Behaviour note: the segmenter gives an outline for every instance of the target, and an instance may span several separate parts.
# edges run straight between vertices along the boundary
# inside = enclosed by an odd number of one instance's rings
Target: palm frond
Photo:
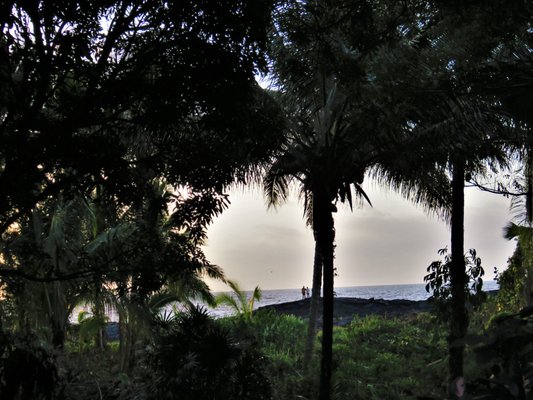
[[[373,207],[372,203],[366,192],[362,187],[362,186],[356,183],[353,183],[353,185],[357,194],[365,199],[370,206]]]
[[[304,185],[300,185],[298,195],[299,200],[303,203],[303,216],[308,227],[313,227],[313,198],[312,194]]]
[[[256,286],[249,300],[248,301],[248,312],[251,313],[253,312],[255,300],[260,301],[262,297],[262,290],[258,287],[260,286]]]
[[[235,297],[230,294],[226,293],[223,293],[216,296],[215,299],[217,305],[227,305],[233,309],[236,313],[240,313],[241,311],[240,303],[237,301]]]
[[[527,239],[533,237],[533,228],[526,226],[521,226],[511,222],[503,228],[503,235],[505,239],[510,240],[517,238]]]
[[[171,293],[175,296],[182,302],[187,302],[193,300],[199,300],[211,306],[215,306],[215,299],[208,285],[199,277],[195,274],[187,274],[181,276],[178,280],[171,282],[166,285],[164,290],[168,293]]]
[[[281,175],[274,170],[269,170],[266,174],[263,179],[263,190],[267,203],[267,207],[269,208],[278,206],[286,201],[289,194],[289,186],[290,178],[286,175]]]
[[[246,303],[246,293],[241,289],[239,283],[233,280],[228,280],[227,284],[232,289],[233,293],[237,298],[241,305],[247,304]]]
[[[106,251],[113,252],[119,247],[123,246],[134,234],[138,230],[135,226],[129,223],[121,223],[100,234],[90,242],[85,245],[84,249],[87,254],[96,254],[97,252]]]
[[[370,176],[383,186],[388,187],[392,190],[398,193],[407,200],[422,208],[427,212],[436,215],[444,220],[449,221],[451,214],[451,184],[450,179],[444,168],[438,168],[432,171],[422,171],[410,169],[407,171],[383,168],[385,167],[382,165],[372,168],[370,172]]]
[[[232,288],[232,293],[223,293],[216,296],[216,304],[224,304],[230,306],[240,318],[244,318],[246,320],[250,320],[253,314],[254,302],[261,299],[262,295],[262,292],[258,285],[256,286],[250,298],[248,299],[245,291],[241,290],[240,286],[236,281],[228,280],[227,284]]]
[[[147,304],[148,308],[154,312],[157,312],[163,308],[175,302],[180,302],[183,298],[179,295],[169,290],[165,290],[160,292],[153,294],[149,299]]]

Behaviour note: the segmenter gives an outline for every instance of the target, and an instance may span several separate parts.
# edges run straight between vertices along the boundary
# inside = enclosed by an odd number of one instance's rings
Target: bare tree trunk
[[[533,239],[532,235],[528,235],[525,239],[524,253],[523,266],[525,274],[524,282],[521,295],[522,295],[524,307],[528,307],[533,305],[533,274],[532,263],[533,243]],[[533,155],[532,153],[533,149],[528,147],[526,157],[526,166],[525,170],[526,188],[527,192],[525,204],[526,210],[526,220],[531,228],[533,225]]]
[[[135,360],[135,347],[137,336],[137,331],[135,323],[135,318],[133,317],[133,313],[131,309],[131,304],[126,305],[127,310],[125,312],[127,318],[122,318],[119,312],[119,326],[120,338],[119,347],[120,365],[120,369],[123,373],[129,371]]]
[[[52,343],[54,348],[59,349],[60,349],[64,347],[65,337],[65,332],[57,321],[53,321],[52,326]]]
[[[101,185],[96,185],[96,193],[95,198],[97,206],[96,206],[94,211],[95,217],[94,223],[95,223],[94,235],[93,239],[104,231],[106,226],[105,209],[102,205],[102,195],[103,189]],[[105,305],[102,296],[102,289],[104,282],[102,282],[100,278],[95,278],[95,299],[94,303],[95,309],[95,315],[99,318],[103,318],[105,315]],[[107,345],[107,325],[104,329],[100,328],[98,331],[95,342],[96,347],[103,351]]]
[[[313,213],[314,225],[318,247],[322,258],[323,266],[323,277],[324,281],[323,294],[323,320],[322,351],[319,396],[319,400],[328,400],[331,398],[332,378],[332,357],[333,335],[334,290],[334,243],[335,235],[331,204],[325,196],[319,194],[314,196],[313,200],[316,207]]]
[[[51,342],[54,348],[60,349],[64,347],[66,326],[65,321],[68,308],[64,296],[63,289],[60,282],[54,282],[50,283],[43,283],[44,291],[46,300],[47,312],[52,334]]]
[[[451,380],[463,375],[463,367],[464,345],[461,340],[465,337],[468,325],[468,316],[465,305],[465,296],[466,276],[464,254],[464,186],[465,168],[463,160],[455,160],[453,164],[452,179],[452,206],[451,229],[451,248],[452,256],[451,273],[452,311],[450,322],[449,351],[449,371]]]
[[[122,314],[124,312],[120,312],[119,315],[119,367],[121,372],[126,371],[127,356],[128,352],[127,348],[128,338],[129,333],[128,332],[128,327],[124,317]]]
[[[93,314],[99,321],[103,321],[105,316],[105,306],[102,300],[101,295],[101,286],[97,282],[96,287],[93,310]],[[107,344],[106,330],[105,326],[99,328],[95,336],[95,347],[101,351],[104,350]]]
[[[309,365],[312,359],[317,328],[317,323],[320,300],[320,295],[322,283],[322,257],[320,253],[318,245],[315,237],[315,249],[313,271],[313,277],[311,301],[306,342],[303,360],[303,367],[304,373],[307,373]]]

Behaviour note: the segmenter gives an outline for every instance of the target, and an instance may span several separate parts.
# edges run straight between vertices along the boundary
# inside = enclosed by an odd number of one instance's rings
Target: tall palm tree
[[[524,278],[521,283],[520,304],[524,306],[533,306],[533,273],[532,269],[533,251],[533,237],[532,233],[533,215],[533,146],[531,142],[533,130],[533,55],[528,44],[532,35],[522,32],[518,39],[501,47],[493,62],[484,64],[479,75],[475,78],[475,87],[477,91],[486,94],[495,95],[507,112],[513,117],[516,126],[520,128],[521,136],[517,135],[516,146],[520,150],[516,152],[517,159],[521,164],[521,171],[517,179],[512,182],[512,190],[505,190],[514,194],[511,201],[511,211],[513,215],[513,221],[504,229],[504,235],[508,240],[518,238],[517,248],[522,254],[521,266]]]
[[[453,380],[463,375],[464,338],[468,328],[468,312],[466,306],[466,296],[467,278],[464,254],[464,221],[465,181],[476,175],[484,175],[488,169],[498,165],[503,166],[507,165],[508,155],[506,141],[509,137],[510,130],[506,128],[506,118],[498,107],[482,99],[465,96],[454,95],[453,91],[444,90],[439,94],[428,94],[432,101],[424,110],[420,110],[416,120],[410,120],[415,135],[423,138],[427,136],[432,138],[432,146],[420,150],[442,168],[447,169],[451,179],[449,186],[451,193],[450,222],[451,259],[450,280],[452,298],[451,303],[451,310],[449,344],[449,379]]]
[[[465,96],[458,97],[447,91],[437,95],[431,94],[432,104],[418,114],[420,118],[413,125],[413,131],[422,137],[429,135],[433,138],[433,147],[424,149],[426,156],[447,170],[452,179],[448,186],[451,191],[450,226],[451,256],[450,283],[452,296],[449,343],[449,379],[453,380],[463,375],[464,338],[468,328],[468,312],[466,306],[466,291],[468,281],[464,255],[464,229],[465,181],[470,180],[472,176],[485,174],[487,169],[497,165],[504,167],[507,163],[507,147],[504,142],[509,132],[505,127],[505,116],[489,102]]]
[[[355,193],[365,198],[365,194],[356,178],[360,178],[362,174],[358,158],[352,147],[348,147],[346,141],[350,138],[346,134],[349,125],[343,121],[345,108],[347,104],[344,96],[339,93],[335,84],[329,83],[326,103],[321,107],[317,107],[310,120],[300,119],[293,126],[286,149],[274,162],[266,174],[264,182],[265,192],[270,205],[278,204],[280,200],[285,199],[291,183],[295,181],[301,185],[301,193],[304,200],[304,207],[315,238],[315,253],[313,271],[313,287],[311,313],[309,323],[308,342],[313,340],[317,314],[321,271],[324,278],[322,364],[321,381],[327,382],[331,381],[331,359],[333,312],[334,241],[335,235],[332,213],[336,210],[335,202],[339,200],[348,202],[352,206],[352,187],[355,188]],[[310,352],[306,351],[306,359],[310,358]],[[330,388],[326,386],[323,390],[329,393]],[[352,157],[354,162],[345,162]]]
[[[441,79],[447,87],[439,95],[431,94],[432,103],[421,113],[419,122],[424,126],[421,130],[429,129],[435,138],[435,147],[440,154],[435,160],[448,168],[451,179],[452,202],[451,207],[451,259],[450,280],[452,293],[449,345],[449,379],[453,380],[463,375],[464,353],[464,338],[467,332],[469,316],[466,306],[466,289],[467,279],[464,252],[464,222],[465,182],[475,175],[484,175],[488,169],[506,167],[513,148],[516,149],[517,130],[511,128],[513,124],[510,117],[491,96],[483,97],[473,94],[461,93],[457,84],[461,71],[452,70],[451,75],[441,74]],[[464,80],[461,84],[468,85]]]
[[[324,286],[323,329],[320,399],[329,399],[331,384],[331,357],[335,234],[333,216],[337,202],[347,202],[351,206],[354,199],[370,201],[361,186],[365,173],[370,172],[380,181],[399,191],[406,197],[431,210],[446,210],[450,203],[448,179],[443,168],[428,157],[421,157],[420,148],[427,145],[414,134],[411,124],[411,115],[416,106],[393,90],[397,85],[378,79],[386,55],[405,38],[399,33],[410,27],[416,30],[418,25],[412,16],[410,21],[405,14],[405,9],[399,9],[389,2],[383,2],[376,8],[358,1],[338,2],[314,0],[289,2],[281,10],[276,23],[277,36],[273,37],[275,74],[284,99],[290,99],[285,107],[289,116],[287,144],[270,169],[265,182],[267,197],[282,201],[291,181],[300,185],[316,242],[314,283],[322,265]],[[396,30],[400,20],[402,29]]]
[[[285,99],[290,99],[285,107],[290,120],[287,144],[270,169],[265,183],[267,195],[276,200],[285,198],[282,194],[293,180],[301,185],[304,201],[312,224],[316,247],[315,254],[314,283],[322,264],[324,288],[321,377],[319,399],[330,399],[331,377],[334,265],[334,243],[335,235],[333,215],[337,202],[346,202],[351,206],[355,199],[370,201],[361,186],[365,173],[370,172],[382,182],[398,190],[408,198],[429,209],[446,209],[449,203],[448,179],[443,168],[428,158],[419,158],[417,139],[410,125],[410,113],[414,106],[387,87],[381,86],[377,78],[381,65],[380,54],[386,54],[399,39],[394,26],[401,20],[405,23],[404,12],[384,1],[378,9],[359,2],[333,2],[315,0],[304,2],[292,1],[281,10],[276,27],[279,33],[274,38],[275,75]]]
[[[419,170],[407,170],[390,155],[400,151],[399,144],[390,142],[387,149],[377,140],[379,136],[365,136],[363,130],[357,130],[351,108],[350,98],[341,92],[334,79],[325,79],[323,87],[326,92],[325,103],[320,106],[321,96],[312,110],[298,110],[292,113],[287,143],[281,154],[273,162],[264,179],[265,192],[270,204],[275,204],[285,199],[291,184],[296,183],[300,185],[305,210],[313,230],[315,241],[314,279],[323,271],[323,327],[320,398],[325,399],[330,397],[334,290],[334,250],[335,234],[333,214],[337,211],[337,202],[348,203],[351,208],[356,200],[371,202],[361,186],[366,171],[374,167],[376,172],[382,179],[400,190],[405,196],[428,206],[445,206],[449,204],[447,194],[439,192],[441,186],[435,186],[436,179],[447,181],[440,170],[429,170],[421,174]],[[425,180],[431,181],[431,186]]]
[[[453,317],[450,321],[449,374],[450,381],[463,374],[463,355],[464,347],[461,343],[468,327],[468,316],[465,306],[465,291],[466,276],[464,260],[464,183],[477,174],[482,176],[492,167],[506,164],[510,147],[522,144],[512,128],[520,124],[512,120],[502,106],[518,103],[516,93],[527,99],[527,80],[521,70],[515,81],[499,71],[502,66],[494,58],[506,48],[505,42],[509,40],[513,49],[517,42],[515,34],[524,19],[515,15],[516,26],[510,30],[497,28],[499,24],[508,25],[512,19],[496,21],[486,11],[486,6],[473,3],[456,7],[443,4],[438,8],[429,8],[427,28],[414,30],[415,34],[394,48],[385,49],[379,66],[376,70],[376,82],[384,82],[391,89],[396,88],[398,98],[402,97],[412,109],[409,113],[409,122],[414,137],[421,141],[426,141],[426,145],[419,148],[421,156],[428,158],[447,170],[451,180],[449,187],[452,193],[450,213],[452,258],[451,275]],[[523,116],[528,106],[519,106],[516,113]],[[505,83],[499,87],[494,87],[497,82]],[[503,89],[513,81],[512,88]],[[507,69],[516,69],[516,64]]]

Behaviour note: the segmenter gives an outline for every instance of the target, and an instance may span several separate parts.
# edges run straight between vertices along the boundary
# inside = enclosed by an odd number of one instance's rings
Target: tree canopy
[[[141,188],[140,184],[146,177],[164,175],[171,184],[188,184],[199,189],[219,189],[233,180],[236,170],[244,171],[248,162],[261,160],[276,143],[274,105],[255,84],[254,73],[265,68],[266,27],[272,5],[269,1],[178,2],[136,1],[59,2],[55,1],[22,2],[14,1],[4,4],[0,20],[0,137],[0,211],[2,232],[40,201],[63,191],[76,190],[85,193],[100,184],[116,196],[117,201],[129,204]]]

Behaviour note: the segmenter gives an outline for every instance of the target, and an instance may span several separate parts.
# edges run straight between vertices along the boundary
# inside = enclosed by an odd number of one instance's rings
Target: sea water
[[[335,287],[335,293],[336,297],[344,297],[370,299],[370,298],[388,300],[401,299],[419,301],[428,299],[431,294],[426,291],[425,284],[403,284],[399,285],[354,286],[346,287]],[[295,289],[263,290],[261,300],[254,302],[254,309],[268,305],[276,304],[295,301],[302,299],[301,287]],[[206,307],[209,313],[216,317],[221,317],[230,315],[234,312],[229,306],[221,305],[214,309]],[[483,290],[490,291],[499,289],[496,281],[483,281]],[[251,297],[252,291],[246,291],[247,298]]]

